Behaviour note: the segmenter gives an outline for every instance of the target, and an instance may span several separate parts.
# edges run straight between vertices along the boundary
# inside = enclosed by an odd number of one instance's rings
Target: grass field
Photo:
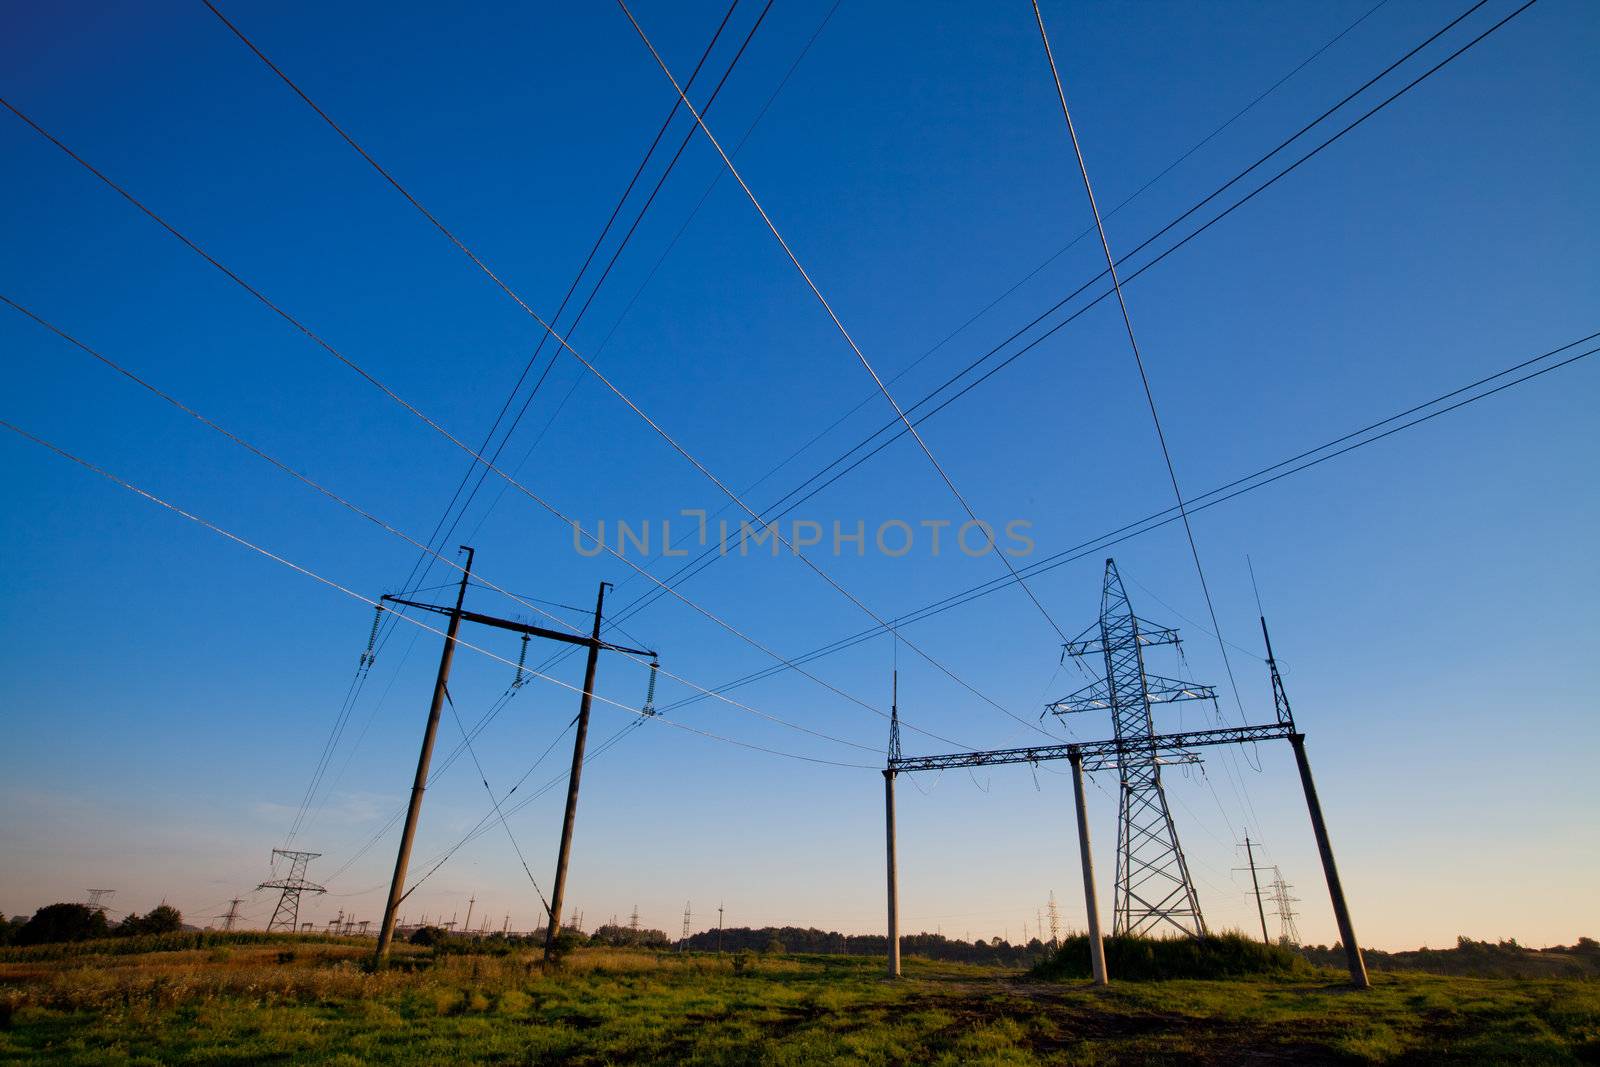
[[[1348,991],[1333,971],[1229,981],[1127,982],[1098,992],[1077,981],[1043,982],[1016,971],[907,959],[905,980],[884,981],[878,960],[843,956],[732,956],[580,949],[556,973],[546,974],[533,954],[434,954],[408,949],[383,973],[366,973],[361,964],[371,943],[257,940],[180,950],[106,953],[87,943],[67,952],[0,950],[0,1059],[8,1063],[575,1063],[1091,1063],[1204,1062],[1600,1063],[1600,984],[1592,981],[1477,979],[1381,974],[1368,994]]]

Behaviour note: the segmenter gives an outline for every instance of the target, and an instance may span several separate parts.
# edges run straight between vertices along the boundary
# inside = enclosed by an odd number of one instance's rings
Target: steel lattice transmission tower
[[[1270,886],[1280,929],[1279,942],[1286,947],[1299,946],[1300,938],[1295,921],[1296,914],[1291,905],[1300,899],[1287,895],[1291,885],[1283,880],[1280,869],[1274,866],[1274,879]]]
[[[298,912],[301,894],[305,892],[326,893],[325,887],[306,881],[305,874],[309,861],[322,855],[311,852],[273,849],[273,856],[282,856],[290,861],[290,869],[286,877],[261,883],[257,889],[277,888],[282,891],[273,916],[266,927],[268,931],[281,927],[293,932],[298,929]]]
[[[1156,734],[1151,707],[1156,704],[1186,700],[1215,700],[1214,688],[1148,674],[1144,650],[1161,645],[1179,645],[1177,630],[1146,623],[1134,614],[1114,559],[1106,559],[1100,619],[1065,646],[1065,654],[1077,659],[1102,658],[1104,677],[1049,706],[1056,715],[1110,710],[1118,749],[1116,763],[1120,780],[1119,816],[1113,933],[1118,934],[1150,934],[1170,926],[1192,936],[1203,936],[1207,929],[1161,783],[1161,765],[1170,762],[1198,762],[1198,757],[1186,751],[1163,757],[1154,743],[1140,745]]]

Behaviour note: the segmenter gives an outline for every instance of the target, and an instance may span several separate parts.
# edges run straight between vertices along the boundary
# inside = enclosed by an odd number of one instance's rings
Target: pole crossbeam
[[[1066,760],[1071,762],[1093,981],[1100,986],[1108,981],[1083,786],[1085,770],[1118,768],[1121,785],[1114,934],[1150,935],[1169,925],[1189,935],[1208,936],[1159,782],[1160,764],[1199,761],[1194,749],[1286,738],[1293,750],[1353,987],[1366,990],[1370,983],[1343,890],[1306,752],[1304,735],[1297,730],[1263,617],[1261,623],[1275,705],[1276,722],[1159,734],[1152,729],[1141,650],[1151,644],[1176,642],[1176,632],[1156,629],[1145,635],[1131,611],[1117,611],[1127,603],[1113,564],[1108,562],[1098,643],[1081,636],[1068,644],[1068,652],[1101,654],[1107,661],[1106,683],[1117,736],[1104,740],[906,757],[900,750],[896,699],[893,703],[889,752],[885,767],[888,880],[888,967],[891,977],[900,974],[894,783],[899,773]],[[1274,867],[1273,897],[1281,923],[1280,941],[1291,944],[1299,941],[1287,885]],[[1264,939],[1268,936],[1258,881],[1254,884]],[[1245,845],[1253,880],[1258,874],[1251,840]]]
[[[462,620],[532,636],[553,640],[587,648],[591,647],[634,655],[656,657],[656,651],[619,645],[582,634],[567,633],[517,621],[498,618],[475,612],[415,601],[392,595],[384,594],[381,600],[447,616],[458,615]]]
[[[1115,739],[973,752],[969,751],[923,756],[904,756],[890,761],[889,770],[905,773],[1021,763],[1035,763],[1073,758],[1074,752],[1084,758],[1086,771],[1112,766],[1119,755],[1149,753],[1191,755],[1185,750],[1193,748],[1288,738],[1293,731],[1292,724],[1272,723],[1156,735],[1128,742]],[[1188,759],[1173,762],[1194,762]]]

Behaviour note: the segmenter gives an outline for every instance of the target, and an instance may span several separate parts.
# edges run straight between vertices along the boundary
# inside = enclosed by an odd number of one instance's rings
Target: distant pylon
[[[297,929],[301,893],[305,892],[326,893],[325,887],[306,881],[305,874],[310,860],[320,857],[319,853],[278,849],[273,849],[273,855],[289,859],[291,864],[289,873],[286,877],[261,883],[257,889],[277,888],[282,891],[273,916],[267,926],[267,931],[282,927],[292,932]]]
[[[1293,887],[1284,881],[1280,869],[1274,866],[1274,879],[1270,886],[1277,916],[1279,920],[1279,943],[1287,947],[1299,946],[1300,940],[1294,919],[1296,914],[1291,905],[1300,899],[1289,896],[1287,891]]]
[[[683,914],[682,931],[679,946],[680,951],[686,947],[690,934],[692,913],[690,901],[686,901]]]
[[[1103,678],[1049,706],[1055,714],[1110,710],[1119,750],[1116,762],[1121,785],[1115,893],[1114,934],[1149,934],[1168,924],[1192,936],[1204,936],[1206,927],[1162,786],[1160,766],[1174,760],[1139,742],[1156,734],[1151,705],[1184,700],[1216,700],[1213,687],[1146,674],[1145,651],[1154,646],[1180,643],[1176,630],[1149,624],[1135,616],[1114,560],[1106,559],[1100,619],[1064,647],[1066,656],[1103,659]],[[1194,755],[1180,752],[1177,762],[1198,762]]]
[[[238,917],[238,906],[242,902],[242,898],[232,898],[229,903],[229,909],[225,914],[216,917],[223,919],[223,931],[233,931]]]
[[[1050,934],[1050,942],[1053,947],[1059,946],[1059,915],[1057,903],[1052,890],[1049,896],[1047,911]]]
[[[88,889],[89,899],[86,905],[92,912],[103,914],[107,911],[106,900],[115,893],[115,889]]]
[[[640,918],[637,904],[632,911],[630,922],[630,930],[635,933],[639,932],[640,922]]]

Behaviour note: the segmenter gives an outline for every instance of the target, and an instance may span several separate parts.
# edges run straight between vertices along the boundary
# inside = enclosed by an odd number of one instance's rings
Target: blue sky
[[[1592,662],[1597,370],[1587,360],[1196,516],[1194,528],[1247,715],[1270,712],[1246,557],[1251,557],[1326,805],[1362,939],[1385,948],[1509,935],[1539,945],[1590,934],[1597,880],[1587,773],[1596,748]],[[1180,480],[1194,494],[1595,330],[1597,17],[1575,0],[1545,0],[1126,288]],[[236,894],[264,922],[270,896],[250,893],[289,826],[365,642],[371,610],[7,435],[0,537],[13,566],[0,610],[6,731],[0,908],[17,913],[103,885],[141,912],[165,897],[200,918]],[[538,329],[200,6],[101,5],[19,10],[1,46],[4,96],[441,425],[477,442],[540,336]],[[872,362],[913,400],[1100,270],[1098,246],[1082,240],[922,362],[914,362],[1092,223],[1028,7],[841,3],[737,156],[739,167]],[[674,96],[618,9],[478,10],[237,3],[222,10],[544,316],[553,312]],[[0,291],[414,537],[426,538],[466,465],[462,453],[269,312],[9,114],[0,115]],[[875,390],[736,185],[697,137],[570,340],[722,480],[743,487]],[[882,929],[880,775],[764,755],[648,723],[587,770],[569,898],[592,923],[630,911],[674,931],[688,899],[700,925],[726,899],[728,923]],[[981,516],[1026,521],[1044,554],[1168,507],[1171,491],[1116,309],[1102,303],[925,425],[926,441]],[[399,589],[416,553],[149,396],[8,308],[0,308],[7,419],[365,596]],[[1050,4],[1045,10],[1101,205],[1117,205],[1372,6]],[[902,905],[909,927],[1017,938],[1053,889],[1070,922],[1080,915],[1067,780],[1050,767],[931,777],[901,788]],[[656,521],[726,498],[568,356],[558,362],[507,450],[526,485],[582,522]],[[1289,752],[1269,748],[1168,777],[1176,818],[1213,926],[1251,921],[1236,843],[1247,830],[1297,888],[1309,941],[1334,937]],[[1112,247],[1127,250],[1460,12],[1463,5],[1393,0],[1107,221]],[[439,640],[403,632],[384,649],[335,757],[326,806],[298,840],[329,879],[404,800]],[[908,629],[906,635],[974,688],[1026,719],[1078,684],[1046,619],[1014,588]],[[768,646],[794,656],[871,623],[798,559],[727,558],[684,586],[685,594]],[[482,575],[507,589],[572,606],[631,573],[618,560],[575,555],[568,528],[492,479],[467,516]],[[709,701],[673,713],[684,724],[789,753],[873,765],[884,721],[792,672],[737,691],[747,705],[874,750],[836,745]],[[1171,526],[1114,548],[1139,613],[1185,629],[1187,662],[1155,668],[1223,685],[1226,676],[1182,533]],[[904,439],[804,506],[799,515],[828,525],[964,518],[922,454]],[[998,560],[916,550],[902,559],[817,555],[818,564],[877,613],[901,613],[1002,573]],[[407,903],[413,918],[478,908],[531,927],[538,906],[502,830],[457,852]],[[832,3],[776,3],[707,119],[731,146],[758,116]],[[670,598],[626,623],[674,674],[711,686],[772,661]],[[902,646],[901,705],[909,722],[984,747],[1038,738]],[[505,790],[572,718],[572,692],[537,680],[518,693],[475,747],[491,785]],[[463,759],[429,789],[417,856],[439,855],[485,812],[483,786]],[[306,917],[379,917],[393,834],[331,881]],[[635,12],[681,79],[725,8],[645,2]],[[1103,552],[1030,583],[1069,635],[1095,617]],[[882,637],[814,665],[828,684],[884,708],[893,649]],[[880,397],[751,495],[762,506],[891,415]],[[560,814],[559,789],[515,815],[510,826],[547,892]],[[510,667],[464,651],[451,690],[469,722],[505,689]],[[1492,0],[1388,85],[1390,92],[1516,7]],[[1108,901],[1115,783],[1105,775],[1090,797]],[[599,692],[630,707],[643,700],[644,670],[608,660]],[[760,7],[743,3],[710,63],[719,74]],[[526,608],[477,588],[469,604],[505,614]],[[602,704],[596,743],[630,719]],[[478,633],[476,643],[514,659],[514,638]]]

